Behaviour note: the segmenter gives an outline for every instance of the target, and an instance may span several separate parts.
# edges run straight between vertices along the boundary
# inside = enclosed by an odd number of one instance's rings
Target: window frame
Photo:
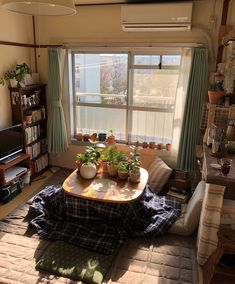
[[[126,111],[125,139],[125,141],[117,141],[124,144],[133,144],[133,142],[129,140],[129,131],[131,128],[131,119],[132,111],[140,111],[164,113],[174,113],[175,105],[173,109],[168,108],[136,106],[132,105],[130,101],[133,96],[133,85],[134,73],[132,75],[132,71],[140,69],[159,70],[164,69],[173,70],[177,70],[180,68],[180,64],[178,65],[162,65],[162,56],[167,55],[181,55],[181,49],[177,48],[167,49],[162,48],[158,49],[150,49],[152,50],[141,49],[135,50],[135,48],[131,49],[121,48],[107,48],[109,49],[101,48],[91,48],[87,48],[83,48],[71,50],[70,54],[71,58],[71,62],[72,68],[71,67],[72,87],[72,97],[73,113],[71,117],[73,118],[71,133],[74,138],[76,134],[76,107],[78,106],[117,109],[125,109]],[[78,102],[76,97],[75,74],[75,54],[127,54],[127,97],[125,105],[110,104],[96,103],[90,103]],[[156,65],[140,65],[134,64],[134,55],[160,55],[160,63]]]

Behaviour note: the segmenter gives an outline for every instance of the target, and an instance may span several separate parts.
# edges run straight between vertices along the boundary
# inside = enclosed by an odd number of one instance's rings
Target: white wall
[[[1,28],[0,37],[0,41],[16,42],[21,43],[33,43],[32,28],[32,16],[27,16],[19,15],[5,11],[0,8],[0,24]],[[8,70],[16,64],[19,63],[25,62],[30,65],[34,68],[33,63],[34,61],[32,49],[31,51],[30,48],[20,47],[5,45],[0,45],[0,78]],[[0,85],[0,129],[7,127],[11,125],[11,114],[10,99],[8,87],[8,83],[4,87]]]

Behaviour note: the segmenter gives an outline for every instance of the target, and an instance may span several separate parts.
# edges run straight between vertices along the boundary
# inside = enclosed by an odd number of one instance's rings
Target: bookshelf
[[[24,148],[25,152],[30,156],[30,161],[31,179],[42,173],[48,166],[48,156],[46,139],[47,135],[47,114],[46,91],[46,84],[38,84],[24,87],[15,88],[9,87],[11,103],[12,115],[12,124],[22,124],[24,132]]]

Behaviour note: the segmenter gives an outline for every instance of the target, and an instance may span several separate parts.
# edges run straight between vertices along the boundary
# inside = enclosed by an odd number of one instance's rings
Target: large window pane
[[[158,65],[160,62],[160,56],[158,55],[134,55],[134,65]]]
[[[108,108],[96,107],[76,106],[76,119],[75,123],[77,132],[81,132],[84,134],[90,134],[95,133],[108,132],[109,129],[113,129],[116,139],[119,140],[125,141],[125,136],[126,110]]]
[[[131,98],[130,101],[131,105],[149,107],[169,108],[173,109],[174,107],[176,91],[178,79],[178,70],[163,70],[141,69],[133,70],[133,101]]]
[[[138,141],[142,142],[146,141],[149,142],[153,141],[157,143],[171,143],[172,139],[173,119],[173,113],[154,112],[140,111],[132,111],[131,114],[131,119],[130,117],[132,128],[129,132],[129,141]]]
[[[126,105],[127,85],[127,70],[128,54],[75,54],[74,60],[75,80],[75,85],[76,101],[81,103],[116,104]]]

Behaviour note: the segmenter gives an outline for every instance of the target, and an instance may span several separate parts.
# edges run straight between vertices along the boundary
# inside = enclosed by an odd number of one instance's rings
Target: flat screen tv
[[[14,155],[23,151],[23,131],[22,124],[19,124],[0,130],[0,162],[2,163],[7,159],[11,157],[13,158]]]

